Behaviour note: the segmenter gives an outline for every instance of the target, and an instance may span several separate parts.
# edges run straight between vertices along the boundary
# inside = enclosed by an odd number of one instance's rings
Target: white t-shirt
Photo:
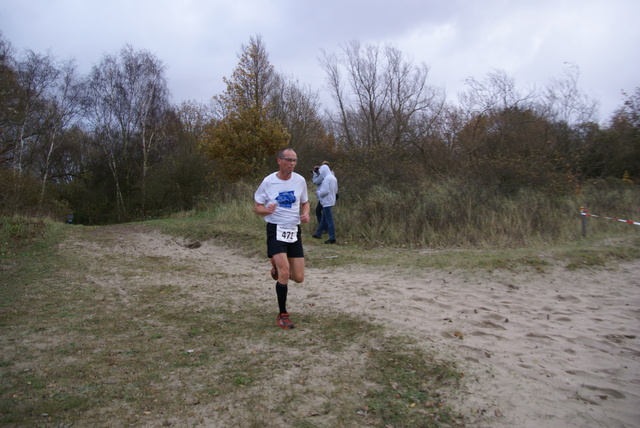
[[[295,225],[300,224],[300,204],[308,202],[307,182],[300,174],[294,172],[288,180],[282,180],[277,177],[277,171],[266,177],[256,191],[254,197],[255,202],[259,204],[268,205],[275,203],[277,204],[275,212],[264,217],[265,221],[273,224],[290,225]]]

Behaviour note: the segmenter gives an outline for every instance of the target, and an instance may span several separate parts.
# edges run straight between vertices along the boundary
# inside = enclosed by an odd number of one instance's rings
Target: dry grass
[[[96,228],[70,227],[53,237],[46,235],[22,241],[2,259],[3,276],[0,313],[1,345],[0,423],[4,426],[273,426],[444,426],[462,424],[463,417],[448,405],[445,398],[456,390],[462,377],[453,362],[439,361],[408,337],[388,334],[382,327],[340,313],[318,314],[311,312],[301,314],[296,321],[305,327],[287,333],[273,326],[272,312],[248,292],[228,286],[232,279],[224,272],[203,274],[188,260],[107,250],[121,244],[121,236],[140,226]],[[57,246],[56,241],[68,233],[64,246]],[[200,291],[206,282],[207,293]]]
[[[455,361],[442,360],[406,335],[392,334],[377,324],[339,313],[302,312],[295,321],[304,326],[286,334],[273,326],[272,303],[256,298],[251,291],[234,286],[246,273],[206,269],[190,261],[166,255],[115,251],[130,231],[158,229],[181,239],[184,246],[196,246],[209,239],[235,248],[245,257],[264,256],[262,220],[246,214],[247,206],[234,201],[210,213],[125,226],[85,227],[19,220],[4,221],[0,238],[3,248],[0,260],[0,423],[4,426],[283,426],[464,426],[466,417],[448,403],[464,390],[464,378]],[[334,248],[309,240],[308,266],[322,269],[353,264],[406,269],[523,270],[545,270],[549,257],[564,262],[567,268],[599,267],[640,256],[640,237],[632,226],[622,225],[627,234],[622,238],[587,238],[553,247],[532,246],[506,250],[451,249],[431,250],[341,241],[339,258],[331,257]],[[305,225],[305,233],[311,234],[311,225]]]

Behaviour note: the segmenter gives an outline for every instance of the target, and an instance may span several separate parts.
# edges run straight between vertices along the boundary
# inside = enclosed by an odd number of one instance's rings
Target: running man
[[[310,207],[306,181],[300,174],[293,172],[298,160],[295,151],[290,148],[285,148],[278,153],[277,161],[279,170],[265,177],[254,196],[254,213],[263,216],[266,222],[267,246],[267,254],[272,263],[271,276],[276,282],[276,292],[279,308],[279,313],[277,319],[277,325],[284,329],[291,329],[295,327],[294,323],[290,320],[286,307],[289,280],[299,283],[303,283],[305,265],[301,234],[300,223],[307,223],[310,219]]]

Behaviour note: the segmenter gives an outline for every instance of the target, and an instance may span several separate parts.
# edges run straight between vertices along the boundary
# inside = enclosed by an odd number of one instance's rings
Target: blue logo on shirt
[[[295,191],[288,191],[284,192],[280,192],[276,200],[283,208],[292,208],[292,204],[295,203],[296,199],[294,192]]]

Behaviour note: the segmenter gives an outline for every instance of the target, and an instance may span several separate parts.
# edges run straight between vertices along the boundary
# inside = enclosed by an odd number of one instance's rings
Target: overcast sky
[[[167,77],[175,103],[192,99],[204,102],[225,89],[222,78],[230,75],[237,64],[242,45],[248,45],[252,36],[261,35],[275,69],[324,94],[325,74],[318,61],[323,51],[338,52],[341,44],[356,40],[364,44],[393,44],[416,64],[424,62],[430,68],[429,83],[445,88],[448,100],[457,101],[457,94],[465,89],[464,80],[469,77],[481,80],[492,70],[502,70],[521,87],[546,87],[552,78],[561,76],[568,62],[580,69],[579,85],[584,92],[601,102],[600,121],[605,122],[623,101],[621,90],[631,94],[640,84],[640,45],[640,0],[247,0],[0,0],[0,31],[19,53],[28,48],[38,53],[50,52],[58,59],[75,59],[82,73],[86,73],[106,54],[117,54],[125,44],[152,52],[167,66]]]

